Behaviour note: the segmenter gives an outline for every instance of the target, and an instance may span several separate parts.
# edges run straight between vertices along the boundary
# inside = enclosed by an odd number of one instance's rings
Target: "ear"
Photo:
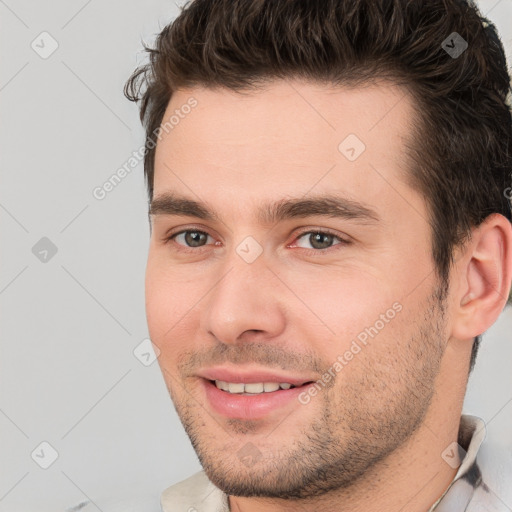
[[[486,218],[482,224],[473,230],[472,238],[466,247],[464,255],[461,259],[462,265],[458,273],[459,284],[457,294],[454,298],[454,319],[452,327],[452,336],[461,340],[471,339],[487,330],[496,320],[504,308],[507,301],[511,286],[512,274],[512,226],[509,220],[501,214],[492,214]]]

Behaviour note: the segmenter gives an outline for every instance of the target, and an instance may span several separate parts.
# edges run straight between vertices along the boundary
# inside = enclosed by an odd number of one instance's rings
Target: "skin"
[[[296,81],[274,81],[263,90],[244,95],[221,89],[193,88],[174,92],[164,120],[192,96],[199,104],[158,142],[155,163],[154,197],[171,191],[208,204],[221,221],[207,221],[188,216],[154,215],[146,275],[146,310],[151,339],[160,350],[159,364],[178,413],[210,480],[230,495],[231,511],[425,511],[439,498],[457,473],[440,455],[457,437],[473,338],[492,325],[504,307],[512,278],[512,227],[501,214],[488,217],[464,248],[457,249],[446,301],[438,300],[439,285],[433,265],[427,207],[423,196],[406,184],[407,162],[404,148],[413,123],[414,106],[405,90],[384,82],[351,89]],[[350,346],[352,341],[398,301],[402,309],[307,405],[295,401],[260,420],[229,419],[215,412],[206,401],[197,372],[200,368],[219,361],[246,368],[279,368],[319,378]],[[370,206],[381,218],[377,224],[320,216],[285,220],[276,224],[262,224],[255,213],[262,202],[327,193],[340,195]],[[363,141],[367,149],[352,163],[337,148],[350,132]],[[235,250],[248,235],[260,243],[263,253],[249,265]],[[184,235],[165,242],[166,236],[188,229],[209,233],[202,245],[191,245]],[[332,230],[336,234],[319,250],[307,230]],[[237,452],[255,446],[260,457],[248,468]],[[343,245],[336,236],[351,242]]]

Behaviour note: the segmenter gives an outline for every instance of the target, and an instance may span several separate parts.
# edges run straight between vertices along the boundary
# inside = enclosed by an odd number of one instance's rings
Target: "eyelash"
[[[335,249],[338,246],[344,246],[350,244],[351,242],[341,237],[335,233],[327,229],[316,229],[312,230],[306,230],[301,232],[296,235],[294,242],[305,235],[316,234],[329,235],[339,240],[340,243],[325,249],[307,249],[301,248],[308,254],[320,255],[328,253]],[[178,250],[185,253],[196,253],[205,246],[198,248],[192,248],[181,245],[173,240],[179,235],[192,232],[206,235],[207,236],[211,236],[207,232],[197,229],[190,229],[182,230],[164,238],[163,241],[166,244],[172,242],[180,247]]]

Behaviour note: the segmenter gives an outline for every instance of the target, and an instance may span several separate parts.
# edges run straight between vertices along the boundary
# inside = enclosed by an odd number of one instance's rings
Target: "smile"
[[[288,416],[293,409],[301,410],[302,406],[298,398],[300,394],[305,392],[315,382],[311,381],[301,383],[297,382],[296,385],[284,382],[252,382],[248,383],[230,382],[217,379],[213,380],[201,378],[206,407],[221,417],[246,420],[261,420]]]
[[[238,394],[246,394],[252,395],[257,394],[274,392],[280,389],[286,390],[295,387],[297,387],[289,383],[264,382],[256,383],[232,383],[219,380],[215,380],[215,384],[217,388],[229,393]]]

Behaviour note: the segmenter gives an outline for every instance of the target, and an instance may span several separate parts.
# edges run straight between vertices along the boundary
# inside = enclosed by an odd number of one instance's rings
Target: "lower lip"
[[[262,419],[270,413],[280,409],[294,402],[298,405],[301,405],[298,399],[299,395],[307,390],[311,384],[301,386],[285,390],[281,389],[273,392],[265,392],[253,395],[234,394],[218,389],[214,383],[206,379],[202,379],[204,388],[208,402],[214,411],[223,416],[240,419],[251,420]]]

